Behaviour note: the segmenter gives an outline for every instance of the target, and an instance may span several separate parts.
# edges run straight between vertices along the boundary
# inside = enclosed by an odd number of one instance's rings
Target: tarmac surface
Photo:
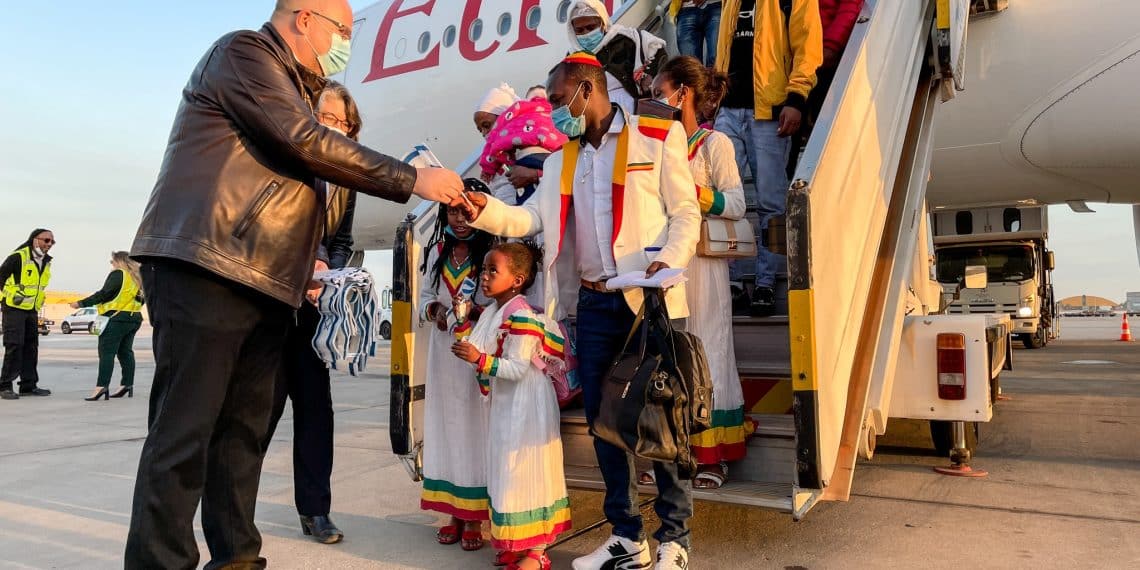
[[[874,459],[858,466],[850,502],[820,504],[799,523],[788,515],[744,507],[698,503],[693,521],[692,568],[847,568],[865,566],[944,568],[1140,568],[1140,343],[1119,343],[1119,318],[1070,318],[1063,321],[1063,338],[1041,350],[1015,349],[1015,369],[1002,375],[1003,392],[1012,399],[999,403],[993,423],[983,425],[975,465],[990,471],[987,479],[960,479],[935,475],[930,467],[947,463],[933,452],[923,423],[892,421]],[[0,402],[0,562],[0,568],[121,568],[134,477],[145,428],[150,377],[154,370],[146,328],[137,340],[138,390],[135,398],[85,403],[95,378],[95,337],[83,334],[42,336],[40,384],[55,391],[52,397]],[[491,548],[473,554],[434,543],[434,527],[444,522],[418,509],[419,490],[390,451],[388,432],[387,346],[362,377],[338,376],[333,385],[337,428],[332,518],[348,536],[341,545],[318,545],[301,536],[292,502],[291,415],[286,412],[265,463],[256,517],[264,539],[263,554],[274,568],[490,568]],[[592,550],[609,532],[603,527],[552,550],[555,568],[568,568],[572,557]],[[600,494],[573,492],[574,524],[582,528],[600,518]],[[204,563],[209,559],[198,528]],[[650,510],[646,528],[656,527]]]

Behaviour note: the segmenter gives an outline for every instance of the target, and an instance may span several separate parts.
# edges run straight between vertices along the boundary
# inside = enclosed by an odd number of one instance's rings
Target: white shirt
[[[613,235],[613,215],[612,192],[613,174],[618,138],[624,126],[624,115],[618,111],[597,149],[583,140],[575,169],[573,185],[573,211],[575,234],[575,262],[581,279],[598,282],[618,275],[612,247]]]

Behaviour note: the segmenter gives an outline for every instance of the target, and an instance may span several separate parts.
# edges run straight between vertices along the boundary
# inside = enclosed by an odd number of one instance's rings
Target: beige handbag
[[[700,229],[700,236],[696,252],[699,256],[715,258],[755,258],[757,254],[757,247],[751,221],[747,219],[734,220],[712,217],[702,217]],[[706,142],[701,149],[704,158],[707,181],[712,182],[711,163]]]

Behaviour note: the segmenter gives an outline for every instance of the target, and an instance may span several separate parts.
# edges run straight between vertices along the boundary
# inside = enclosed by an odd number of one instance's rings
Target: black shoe
[[[4,390],[0,390],[0,399],[9,400],[14,400],[19,399],[19,395],[15,393],[12,389],[6,389]]]
[[[97,401],[101,399],[109,399],[109,389],[105,387],[100,389],[100,391],[91,397],[84,398],[84,400],[89,401]]]
[[[730,289],[732,301],[732,316],[748,316],[750,313],[750,306],[751,302],[747,293],[743,288],[733,285]]]
[[[753,317],[765,317],[772,316],[775,311],[775,302],[773,289],[769,287],[757,287],[753,293],[750,308],[750,312]]]
[[[125,395],[130,398],[133,398],[133,386],[121,386],[119,390],[114,393],[109,395],[110,398],[120,398]]]
[[[302,515],[299,517],[304,535],[308,536],[312,536],[315,541],[327,544],[333,544],[341,541],[344,535],[332,522],[327,515],[322,516],[309,517]]]
[[[36,387],[29,390],[21,389],[19,393],[22,396],[48,396],[52,393],[50,390]]]

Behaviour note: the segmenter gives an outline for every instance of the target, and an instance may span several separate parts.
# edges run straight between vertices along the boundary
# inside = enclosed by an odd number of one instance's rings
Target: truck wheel
[[[932,442],[941,457],[948,457],[954,446],[953,441],[953,437],[952,422],[948,421],[933,420],[929,421]],[[977,446],[979,431],[978,422],[965,422],[966,447],[969,451],[973,456]]]
[[[1044,347],[1047,343],[1047,333],[1043,327],[1039,326],[1036,332],[1030,336],[1024,336],[1022,340],[1024,345],[1027,349],[1038,349]]]
[[[379,333],[381,337],[385,340],[391,340],[391,324],[386,321],[382,322],[379,328]]]
[[[67,335],[71,334],[72,330],[69,324],[65,322],[61,324],[61,332],[66,335]]]

